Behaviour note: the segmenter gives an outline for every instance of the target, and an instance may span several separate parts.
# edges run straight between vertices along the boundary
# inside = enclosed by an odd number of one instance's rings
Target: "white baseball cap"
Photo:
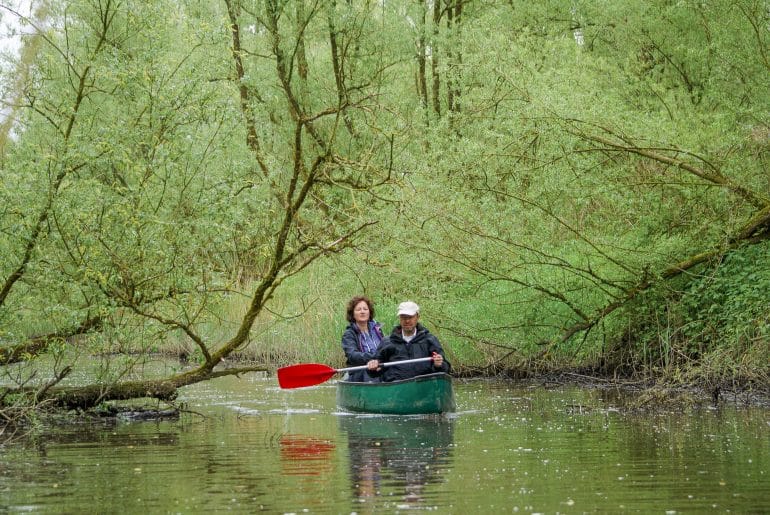
[[[412,316],[419,313],[419,306],[415,303],[411,301],[406,301],[399,304],[398,308],[397,315],[403,315]]]

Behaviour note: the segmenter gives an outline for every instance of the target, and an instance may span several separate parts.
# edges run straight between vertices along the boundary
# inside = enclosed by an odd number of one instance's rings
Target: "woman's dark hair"
[[[362,301],[366,303],[369,309],[370,320],[374,320],[375,316],[375,312],[373,304],[371,300],[365,296],[354,296],[347,304],[346,312],[346,316],[347,320],[351,323],[355,321],[354,314],[354,310],[356,306]]]

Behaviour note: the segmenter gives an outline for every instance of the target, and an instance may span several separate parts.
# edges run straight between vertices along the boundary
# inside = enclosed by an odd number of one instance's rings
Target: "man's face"
[[[419,314],[411,315],[405,315],[401,314],[403,315],[399,315],[399,320],[402,332],[407,334],[411,334],[415,331],[417,323],[419,318]]]

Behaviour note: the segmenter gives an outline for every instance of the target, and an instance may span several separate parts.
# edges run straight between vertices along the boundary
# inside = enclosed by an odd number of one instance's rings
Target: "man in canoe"
[[[418,305],[411,301],[401,302],[398,308],[399,325],[394,328],[390,335],[383,340],[374,359],[367,363],[368,371],[380,373],[383,381],[394,381],[437,372],[451,372],[451,365],[445,358],[443,349],[438,339],[419,323],[420,309]],[[433,361],[425,361],[400,365],[390,365],[386,367],[381,367],[381,363],[394,362],[427,357],[433,357]]]

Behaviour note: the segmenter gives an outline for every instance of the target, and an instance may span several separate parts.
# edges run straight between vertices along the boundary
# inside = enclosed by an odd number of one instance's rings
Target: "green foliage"
[[[616,342],[612,354],[625,353],[626,366],[642,370],[664,372],[681,380],[707,380],[715,384],[739,380],[743,381],[766,382],[769,372],[767,358],[770,341],[770,317],[765,294],[770,278],[767,273],[768,243],[742,247],[730,253],[721,261],[708,264],[698,269],[696,274],[673,281],[645,295],[629,314],[633,317],[624,333],[624,340]]]
[[[66,331],[97,315],[106,325],[82,345],[89,353],[145,353],[168,347],[204,359],[189,334],[199,334],[214,348],[239,330],[261,279],[270,274],[292,184],[316,173],[318,180],[283,242],[288,256],[241,352],[256,360],[279,363],[310,357],[337,364],[346,299],[363,292],[383,308],[378,317],[389,330],[397,303],[409,297],[424,306],[423,318],[460,364],[528,366],[543,351],[558,364],[589,364],[607,351],[607,341],[633,341],[638,361],[652,368],[672,363],[677,352],[695,360],[724,347],[751,349],[767,340],[767,311],[761,304],[769,279],[759,264],[768,260],[766,245],[741,248],[697,281],[664,278],[667,271],[695,255],[722,249],[768,201],[767,62],[766,13],[754,2],[517,2],[463,3],[462,16],[434,23],[425,3],[276,2],[257,4],[190,2],[123,2],[105,19],[105,5],[79,0],[54,5],[47,42],[37,54],[20,112],[19,139],[4,147],[0,184],[0,281],[6,281],[31,250],[23,274],[0,309],[0,340],[15,341],[36,333]],[[439,105],[422,105],[417,57],[425,57],[425,83]],[[243,78],[238,78],[232,50],[234,21],[240,29]],[[106,364],[104,377],[117,377],[133,364]],[[640,285],[649,291],[635,302],[630,294]],[[347,251],[335,253],[328,246],[341,239]],[[327,258],[304,267],[310,253]],[[108,18],[107,38],[99,37]]]
[[[770,308],[766,298],[770,287],[770,244],[764,244],[746,247],[730,254],[719,264],[692,284],[677,305],[682,321],[682,338],[686,340],[692,353],[701,354],[712,351],[728,342],[730,347],[748,348],[767,340],[770,335]]]

